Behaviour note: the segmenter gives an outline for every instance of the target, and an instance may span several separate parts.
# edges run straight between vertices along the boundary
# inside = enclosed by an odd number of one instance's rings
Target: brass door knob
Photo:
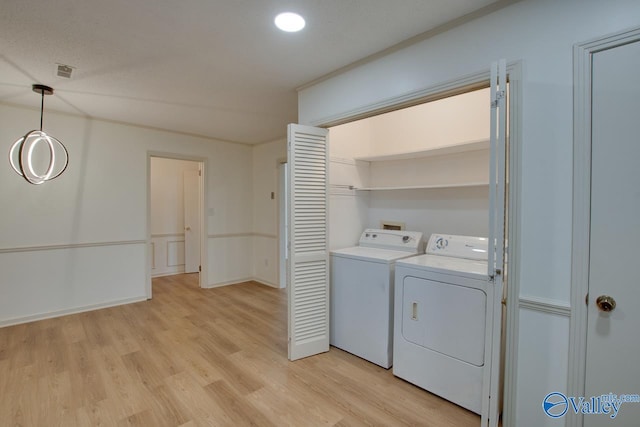
[[[613,311],[616,307],[616,302],[614,298],[610,296],[606,295],[602,295],[596,298],[596,306],[597,304],[599,310],[603,312],[609,312]]]

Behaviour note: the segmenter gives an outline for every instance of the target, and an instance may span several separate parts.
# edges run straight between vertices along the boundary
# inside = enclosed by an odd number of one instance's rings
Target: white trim
[[[146,296],[139,296],[95,304],[43,313],[9,319],[0,320],[0,327],[4,327],[14,325],[58,317],[106,308],[121,305],[139,302],[147,300]]]
[[[254,277],[251,281],[258,283],[262,285],[267,286],[273,288],[279,289],[279,286],[267,280]]]
[[[0,254],[10,253],[27,252],[54,250],[74,249],[96,247],[125,245],[146,244],[147,240],[129,240],[127,241],[95,242],[87,243],[65,244],[34,246],[22,247],[4,248],[0,249]]]
[[[520,296],[519,301],[519,306],[521,309],[525,309],[540,312],[568,317],[571,317],[571,307],[567,302],[545,298],[532,296]]]
[[[508,268],[506,272],[506,286],[505,353],[503,387],[503,414],[502,421],[504,426],[516,426],[517,367],[519,334],[519,302],[516,297],[520,292],[520,284],[518,280],[521,262],[520,241],[520,224],[519,220],[521,209],[521,180],[520,175],[522,168],[521,148],[522,144],[522,63],[518,61],[507,65],[507,71],[509,82],[509,144],[508,208],[508,228],[507,232],[508,240],[512,244],[507,244],[506,257]]]
[[[214,239],[223,238],[246,237],[256,237],[273,238],[277,238],[278,236],[274,234],[263,233],[253,232],[248,232],[244,233],[231,233],[209,234],[207,238]]]
[[[165,234],[152,234],[151,236],[152,240],[154,238],[173,237],[182,237],[186,234],[182,233],[167,233]]]
[[[153,277],[153,270],[157,269],[156,268],[155,261],[155,242],[151,241],[149,244],[150,250],[149,248],[150,254],[150,259],[151,265],[152,275]]]
[[[180,269],[175,270],[177,271],[167,271],[160,273],[153,273],[152,275],[152,279],[161,277],[177,275],[184,274],[192,274],[190,273],[185,273],[184,268]]]
[[[365,105],[340,113],[326,117],[311,121],[308,125],[323,127],[330,127],[350,122],[369,117],[386,112],[392,111],[453,95],[463,93],[475,88],[485,87],[489,79],[488,72],[485,70],[445,82],[441,84],[403,94],[389,98],[370,104]]]
[[[170,251],[169,249],[171,244],[183,243],[184,245],[185,241],[184,239],[180,240],[167,240],[165,243],[166,247],[165,252],[166,256],[166,260],[165,265],[168,267],[181,267],[181,269],[184,273],[185,267],[185,263],[179,264],[171,264],[169,259]]]
[[[207,285],[206,288],[210,289],[213,288],[228,286],[252,281],[256,280],[252,277],[245,277],[247,278],[242,278],[234,279],[222,282],[219,282]]]
[[[253,237],[254,233],[250,232],[247,232],[243,233],[229,233],[209,234],[208,237],[210,239],[226,238],[243,237]]]
[[[277,243],[278,249],[278,277],[277,282],[279,288],[287,288],[287,269],[288,255],[286,250],[287,242],[286,230],[287,224],[286,214],[288,216],[287,205],[287,185],[286,181],[287,177],[287,168],[288,163],[284,162],[279,164],[277,169],[278,173],[278,190],[277,194],[278,218]]]
[[[591,140],[591,69],[592,55],[597,52],[640,40],[640,28],[634,28],[579,44],[574,46],[574,122],[573,183],[573,209],[571,295],[570,299],[572,308],[569,333],[569,356],[567,386],[567,393],[571,396],[583,396],[585,391],[587,336],[587,308],[585,302],[585,297],[588,291],[590,220]],[[566,425],[574,427],[581,426],[584,418],[580,415],[573,415],[570,410]]]
[[[269,238],[273,239],[277,239],[278,236],[274,234],[262,233],[253,233],[251,234],[255,237]]]
[[[248,277],[246,278],[236,279],[228,281],[220,282],[212,284],[206,287],[207,289],[211,289],[219,287],[230,286],[241,284],[249,282],[255,282],[268,287],[273,288],[279,289],[279,286],[268,281],[267,280],[255,277]]]

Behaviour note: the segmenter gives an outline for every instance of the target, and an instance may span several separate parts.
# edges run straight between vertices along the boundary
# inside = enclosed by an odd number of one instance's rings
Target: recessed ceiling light
[[[305,26],[305,21],[303,17],[298,14],[290,12],[286,12],[280,14],[276,16],[275,21],[276,26],[283,31],[288,32],[296,32],[302,30]]]

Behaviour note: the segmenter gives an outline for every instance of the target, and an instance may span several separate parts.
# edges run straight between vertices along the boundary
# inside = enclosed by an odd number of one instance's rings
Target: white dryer
[[[393,358],[393,297],[394,261],[424,252],[422,233],[418,232],[372,229],[365,229],[359,241],[359,246],[331,251],[330,290],[330,344],[388,369],[392,364]]]
[[[425,254],[398,261],[395,274],[394,374],[418,386],[476,413],[481,413],[485,347],[487,296],[488,291],[487,252],[488,242],[487,238],[433,234],[429,240]]]

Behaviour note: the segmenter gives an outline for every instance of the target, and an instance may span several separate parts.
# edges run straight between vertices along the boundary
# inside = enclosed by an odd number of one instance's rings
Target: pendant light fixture
[[[44,95],[53,95],[53,88],[39,84],[34,84],[31,89],[37,93],[41,94],[41,103],[40,130],[33,130],[13,143],[9,153],[9,160],[12,168],[28,182],[35,185],[38,185],[55,178],[59,176],[66,170],[68,163],[68,152],[65,146],[57,139],[42,130],[44,102]],[[48,148],[48,155],[45,153]],[[41,146],[40,150],[37,146]],[[45,151],[43,154],[43,146]]]

